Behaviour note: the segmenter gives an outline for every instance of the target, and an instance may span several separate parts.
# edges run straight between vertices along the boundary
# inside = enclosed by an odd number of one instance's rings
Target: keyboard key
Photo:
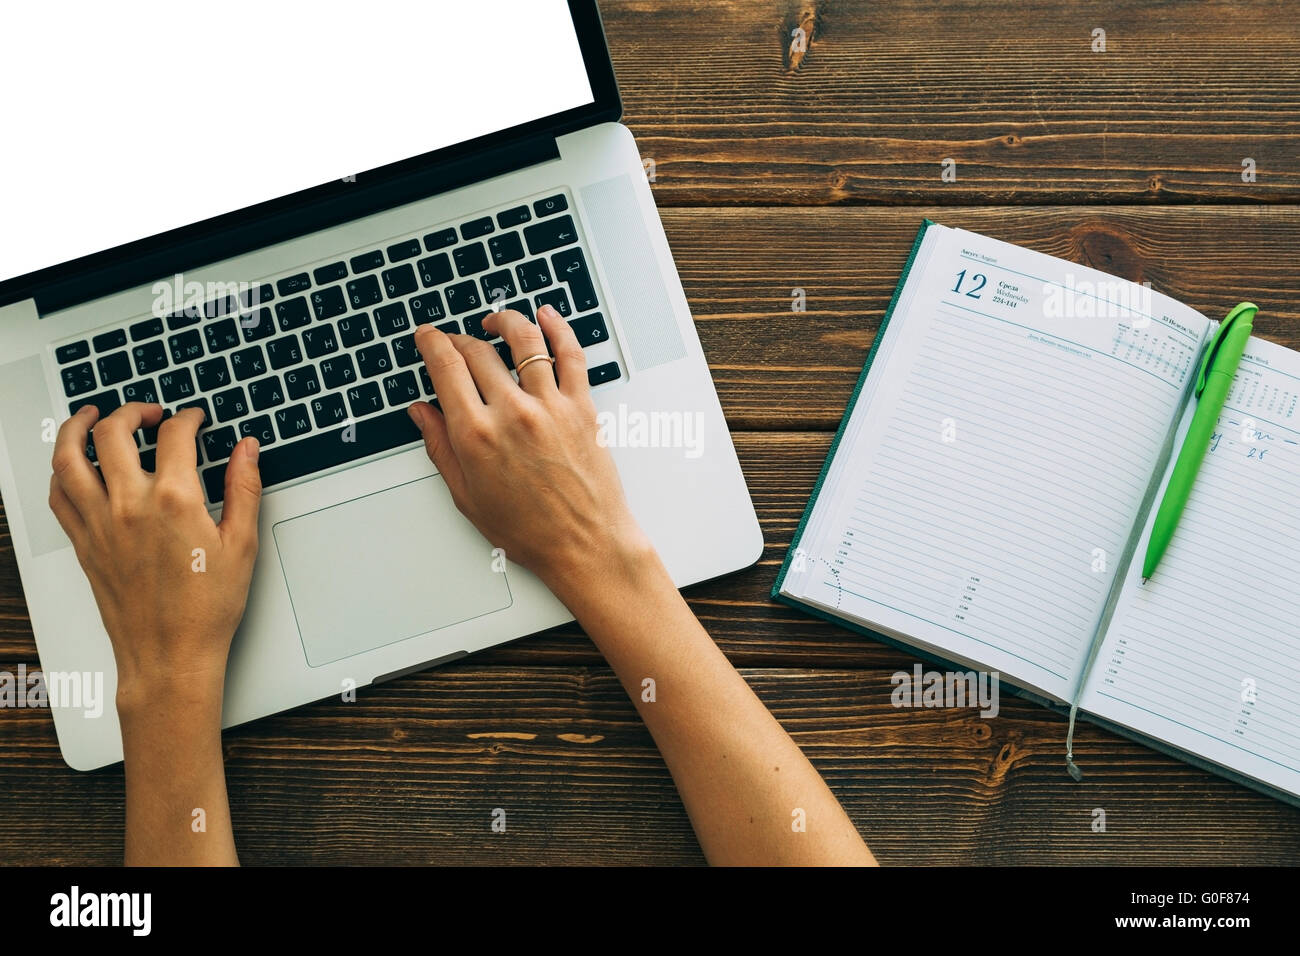
[[[134,373],[128,352],[122,351],[97,359],[97,366],[101,382],[105,386],[112,386],[131,378]],[[122,339],[125,340],[125,332]]]
[[[489,216],[480,218],[464,224],[460,227],[461,237],[466,240],[477,238],[492,233],[494,230],[493,219]]]
[[[572,218],[568,215],[548,220],[524,228],[524,237],[531,255],[538,255],[576,242],[578,237]]]
[[[420,365],[418,372],[423,392],[425,397],[434,396],[434,390],[431,378],[426,367]]]
[[[358,418],[383,409],[383,400],[379,385],[374,382],[367,382],[347,389],[346,394],[352,416]]]
[[[267,355],[272,369],[277,370],[302,363],[302,355],[297,336],[290,335],[285,337],[268,342],[266,346]]]
[[[88,341],[82,340],[58,347],[55,351],[56,362],[63,364],[79,359],[86,358],[90,353]]]
[[[283,387],[278,376],[272,376],[252,382],[247,387],[248,395],[254,411],[261,411],[284,404],[285,400]]]
[[[86,405],[95,405],[99,410],[99,417],[101,421],[122,405],[116,388],[112,390],[76,400],[69,405],[70,414],[75,414],[78,410]]]
[[[199,323],[202,317],[200,310],[196,309],[186,309],[173,313],[166,318],[167,327],[171,331],[176,331]]]
[[[384,392],[389,406],[398,406],[403,407],[421,398],[420,388],[414,373],[410,371],[406,371],[388,377],[383,380]]]
[[[108,351],[124,347],[127,343],[127,335],[125,330],[117,329],[94,336],[92,340],[95,353]]]
[[[497,215],[497,223],[503,229],[530,221],[531,217],[527,204],[503,211]]]
[[[205,431],[200,435],[203,446],[205,458],[210,462],[218,462],[229,458],[239,439],[232,425]]]
[[[405,264],[392,269],[384,271],[382,275],[384,290],[389,298],[396,298],[408,295],[415,292],[419,288],[414,271],[410,264]]]
[[[449,335],[462,333],[459,323],[454,320],[435,326],[439,331]]]
[[[488,240],[488,247],[494,264],[500,266],[509,264],[523,258],[525,254],[522,242],[517,232],[511,232],[499,236],[495,236]]]
[[[244,381],[250,378],[266,374],[267,368],[261,346],[251,346],[231,355],[231,365],[236,381]]]
[[[267,283],[253,289],[246,290],[240,295],[241,308],[246,311],[250,311],[259,306],[265,305],[274,299],[275,294],[271,285]]]
[[[194,399],[178,404],[176,408],[177,413],[187,408],[194,407],[200,408],[204,412],[203,427],[212,423],[212,414],[207,399],[203,397],[199,397]]]
[[[453,228],[448,228],[432,233],[424,237],[425,251],[433,252],[456,244],[458,240],[457,231]]]
[[[339,321],[338,326],[340,337],[344,347],[349,348],[372,341],[375,337],[374,332],[367,314],[362,313]]]
[[[275,308],[279,331],[288,332],[311,323],[311,315],[305,297],[298,297],[277,304]]]
[[[539,218],[551,215],[566,210],[568,207],[567,198],[562,194],[536,201],[533,207],[536,214]]]
[[[141,375],[149,374],[165,367],[168,363],[167,349],[162,341],[154,341],[133,347],[132,353],[137,373]]]
[[[285,440],[297,437],[311,430],[311,421],[305,404],[300,404],[284,409],[277,410],[273,416],[280,438]]]
[[[475,243],[471,245],[458,247],[453,254],[459,276],[463,277],[476,274],[489,268],[488,256],[482,243]]]
[[[219,357],[198,363],[194,369],[198,389],[202,392],[211,392],[221,388],[228,387],[232,381],[230,371],[225,358]]]
[[[348,310],[347,301],[344,296],[342,287],[335,285],[318,291],[312,294],[311,299],[312,308],[318,321],[328,320],[343,314]]]
[[[492,312],[483,312],[468,316],[463,319],[466,334],[485,341],[489,341],[497,337],[494,333],[490,332],[483,328],[482,321]]]
[[[417,363],[422,360],[414,340],[414,333],[399,336],[391,341],[391,345],[394,362],[397,368],[403,368]]]
[[[432,322],[437,322],[446,317],[441,297],[436,291],[430,291],[407,300],[412,319],[417,325]]]
[[[264,488],[273,486],[420,441],[421,437],[405,409],[399,408],[364,421],[314,434],[288,445],[264,451],[259,458],[259,468]],[[219,503],[224,495],[225,464],[205,469],[202,476],[209,499],[214,503]],[[378,394],[378,386],[370,383]]]
[[[574,320],[569,323],[581,345],[585,348],[608,340],[609,334],[601,313],[595,313],[588,316]]]
[[[158,398],[154,383],[151,379],[139,381],[123,386],[122,395],[124,403],[137,402],[149,404],[158,404]]]
[[[288,296],[303,292],[310,288],[311,282],[306,272],[280,279],[276,284],[276,288],[281,296]]]
[[[240,322],[245,342],[253,342],[268,338],[275,334],[277,330],[271,309],[267,307],[262,307],[254,312],[241,315]]]
[[[212,405],[218,421],[223,423],[246,416],[249,411],[247,402],[243,388],[236,387],[214,395],[212,399]]]
[[[386,251],[389,262],[396,263],[418,256],[421,251],[420,242],[416,239],[411,239],[406,241],[389,246]]]
[[[94,367],[88,362],[62,369],[61,373],[65,394],[69,397],[73,397],[93,391],[98,385],[94,373]]]
[[[313,272],[313,276],[317,285],[325,285],[345,279],[348,275],[347,266],[341,261],[316,268]]]
[[[350,266],[353,273],[358,275],[362,273],[382,267],[385,261],[382,253],[379,249],[355,256],[350,259]]]
[[[231,296],[221,296],[204,304],[203,311],[205,318],[212,319],[227,315],[238,310],[240,306],[239,299]]]
[[[519,278],[519,287],[525,293],[532,293],[550,286],[553,282],[548,263],[545,259],[537,259],[516,267],[516,273]]]
[[[472,310],[481,308],[482,304],[476,283],[471,280],[448,287],[445,292],[447,304],[452,315],[459,315]]]
[[[495,343],[495,347],[504,364],[511,370],[515,368],[511,349],[507,342],[502,341]]]
[[[381,336],[387,336],[408,330],[411,326],[403,303],[399,302],[378,308],[374,311],[374,325]]]
[[[507,300],[518,295],[511,271],[507,269],[485,275],[480,280],[486,302],[497,310],[503,308]]]
[[[164,408],[163,413],[158,426],[150,428],[143,428],[141,431],[145,444],[150,445],[156,445],[158,438],[158,429],[160,425],[172,416],[172,410]]]
[[[307,357],[313,359],[336,352],[339,347],[333,324],[303,330],[301,338]]]
[[[162,334],[164,330],[163,320],[159,318],[152,318],[135,323],[130,326],[130,336],[133,343]]]
[[[378,278],[372,274],[347,282],[348,299],[353,309],[363,309],[381,301],[383,297]]]
[[[257,439],[261,448],[271,445],[277,440],[273,429],[270,416],[264,415],[239,422],[238,427],[241,437],[253,436]]]
[[[233,318],[227,318],[219,321],[210,323],[204,326],[204,334],[210,353],[216,353],[238,347],[241,343],[239,329],[236,322]]]
[[[568,318],[573,312],[567,294],[563,288],[557,288],[536,296],[535,301],[538,309],[550,304],[562,317]]]
[[[417,265],[422,282],[425,288],[443,284],[452,280],[454,276],[449,256],[445,253],[441,253],[419,261]]]
[[[618,365],[616,361],[588,370],[589,385],[594,386],[616,380],[620,377],[621,373]]]
[[[169,336],[168,344],[173,361],[177,364],[182,364],[203,356],[202,340],[198,330],[190,330]]]
[[[146,450],[141,451],[139,456],[142,470],[148,473],[154,473],[156,470],[156,449],[151,448]]]
[[[532,322],[536,323],[533,307],[530,301],[526,299],[521,299],[507,304],[506,309],[520,312],[528,318]]]
[[[325,428],[346,421],[348,416],[344,400],[341,394],[333,393],[314,400],[310,403],[314,421],[317,428]]]
[[[588,271],[583,251],[579,246],[556,253],[552,257],[555,276],[568,285],[577,312],[585,312],[597,307],[598,303],[596,293]]]
[[[383,343],[380,343],[357,351],[356,356],[358,367],[363,378],[368,378],[380,374],[386,373],[392,370],[392,361],[387,346]]]
[[[311,365],[307,365],[284,373],[285,386],[290,400],[299,400],[320,393],[321,387],[316,368]]]
[[[159,378],[160,391],[164,402],[168,404],[173,404],[195,397],[195,388],[191,374],[188,369],[180,369],[163,373]]]
[[[344,354],[339,356],[324,360],[320,364],[320,369],[326,389],[335,389],[353,383],[358,379],[351,355]]]

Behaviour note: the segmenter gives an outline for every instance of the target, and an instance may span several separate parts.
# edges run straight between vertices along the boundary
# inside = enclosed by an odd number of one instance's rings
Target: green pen
[[[1201,364],[1194,392],[1197,406],[1155,518],[1143,565],[1143,584],[1151,577],[1172,538],[1207,450],[1247,343],[1252,333],[1252,321],[1259,308],[1251,303],[1241,303],[1229,312],[1212,341]]]

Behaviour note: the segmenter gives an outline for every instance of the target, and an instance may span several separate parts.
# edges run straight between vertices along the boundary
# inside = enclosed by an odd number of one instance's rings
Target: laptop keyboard
[[[240,438],[253,434],[261,445],[259,464],[264,487],[269,488],[421,440],[405,409],[415,399],[437,400],[414,342],[414,328],[427,322],[448,333],[462,332],[493,343],[505,364],[514,369],[508,345],[481,324],[494,308],[516,309],[535,321],[535,310],[548,303],[568,320],[588,354],[588,379],[593,387],[622,378],[621,368],[605,345],[611,336],[566,195],[561,193],[284,275],[240,295],[209,301],[203,306],[130,323],[54,347],[70,412],[94,403],[104,416],[129,401],[163,404],[167,415],[191,406],[202,406],[208,418],[197,439],[199,470],[208,500],[222,501],[227,459]],[[136,433],[143,467],[154,470],[157,428]],[[92,440],[86,454],[96,460]]]

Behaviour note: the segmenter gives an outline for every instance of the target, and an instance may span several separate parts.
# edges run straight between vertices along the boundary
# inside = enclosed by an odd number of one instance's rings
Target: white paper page
[[[784,584],[787,592],[883,631],[897,632],[950,657],[973,661],[1063,700],[1072,696],[1122,550],[1132,531],[1209,326],[1205,318],[1171,300],[1089,269],[966,232],[942,229],[926,262],[909,276],[911,304],[895,310],[869,378]]]
[[[1171,544],[1146,586],[1141,584],[1142,561],[1154,520],[1154,507],[1126,579],[1125,586],[1080,703],[1081,708],[1290,792],[1300,791],[1300,552],[1300,354],[1252,338]],[[1185,432],[1195,408],[1189,408],[1180,427]]]

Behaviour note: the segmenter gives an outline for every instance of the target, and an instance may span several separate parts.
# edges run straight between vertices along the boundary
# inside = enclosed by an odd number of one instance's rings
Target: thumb
[[[415,402],[408,410],[411,419],[420,431],[426,447],[426,453],[444,479],[455,500],[460,502],[465,485],[462,469],[451,444],[443,415],[426,402]]]
[[[230,458],[225,477],[225,490],[222,519],[220,529],[224,541],[246,548],[255,549],[258,541],[258,524],[262,487],[257,461],[259,452],[259,446],[256,438],[246,437],[235,448]]]

